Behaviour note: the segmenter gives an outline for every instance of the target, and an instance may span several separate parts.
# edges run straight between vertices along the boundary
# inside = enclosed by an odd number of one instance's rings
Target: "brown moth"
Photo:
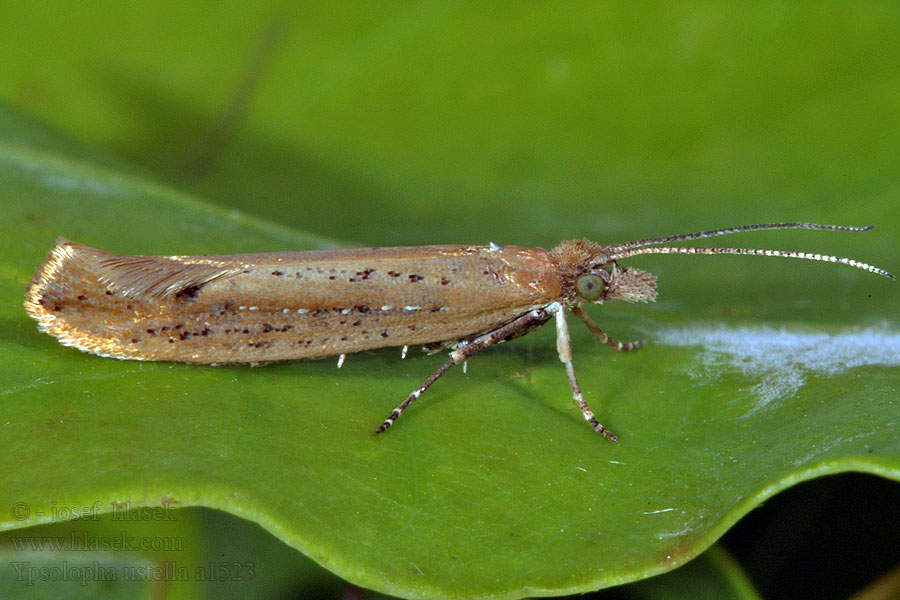
[[[618,438],[599,423],[583,396],[574,371],[566,312],[581,318],[600,341],[621,352],[638,348],[643,342],[620,342],[608,336],[587,314],[582,304],[618,300],[647,303],[656,299],[656,277],[646,271],[617,264],[619,260],[642,254],[736,254],[797,258],[841,263],[893,279],[887,271],[852,259],[804,252],[761,249],[669,246],[664,244],[747,231],[800,228],[839,231],[865,231],[872,228],[796,223],[777,223],[734,227],[602,246],[587,240],[564,241],[552,250],[491,244],[487,246],[453,245],[197,256],[129,256],[113,254],[60,238],[27,288],[25,308],[42,330],[68,346],[107,357],[211,364],[252,363],[337,355],[341,364],[345,354],[390,346],[424,345],[428,350],[450,347],[449,359],[397,406],[376,432],[381,434],[440,376],[485,348],[522,336],[554,318],[559,357],[566,369],[573,397],[593,429],[614,442]]]

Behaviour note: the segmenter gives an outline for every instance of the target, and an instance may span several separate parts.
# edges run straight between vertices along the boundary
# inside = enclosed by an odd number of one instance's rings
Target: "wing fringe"
[[[55,276],[62,276],[67,269],[75,267],[83,271],[84,276],[93,278],[109,290],[133,299],[164,299],[189,290],[200,287],[214,280],[241,272],[245,268],[241,265],[225,265],[204,257],[154,256],[134,256],[113,254],[60,237],[45,263],[44,273],[52,280]]]

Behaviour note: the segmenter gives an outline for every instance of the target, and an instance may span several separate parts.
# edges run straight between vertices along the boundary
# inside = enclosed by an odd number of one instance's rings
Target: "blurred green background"
[[[746,8],[699,3],[472,3],[468,2],[276,3],[43,3],[36,5],[6,2],[0,94],[10,104],[157,177],[216,202],[340,240],[366,244],[483,242],[504,233],[505,241],[547,245],[575,235],[611,241],[742,222],[803,219],[867,222],[887,207],[896,207],[900,49],[894,41],[900,8],[893,2],[762,2]],[[896,222],[880,223],[881,235],[894,240]],[[875,260],[891,256],[887,243]],[[302,219],[292,207],[301,204],[307,211]]]
[[[900,230],[900,5],[894,2],[759,2],[751,5],[695,3],[260,2],[226,3],[17,3],[1,1],[0,86],[2,142],[91,160],[206,200],[221,215],[237,210],[270,231],[300,231],[347,246],[493,242],[549,247],[563,239],[585,237],[604,243],[745,223],[800,220],[877,226],[862,237],[800,232],[747,238],[748,244],[842,253],[897,271]],[[896,530],[896,485],[860,476],[847,483],[811,483],[783,495],[774,514],[763,509],[733,532],[728,546],[766,597],[844,597],[900,561],[890,542],[824,557],[809,566],[800,559],[818,545],[817,524],[847,521],[847,511],[864,516],[830,547],[860,548],[862,538]],[[742,317],[830,325],[897,325],[897,297],[856,274],[825,265],[742,264],[740,259],[659,258],[642,262],[660,276],[670,312],[689,318]],[[210,555],[262,566],[256,586],[192,590],[182,594],[287,597],[357,593],[256,526],[211,510],[185,509],[180,534],[197,541],[197,565]],[[153,226],[145,221],[107,223],[88,219],[71,227],[90,241],[117,240],[116,251],[142,252],[134,232]],[[23,282],[24,265],[50,248],[57,226],[37,226],[41,234],[3,251],[22,260],[4,266],[7,277]],[[187,238],[170,252],[250,251],[241,240]],[[660,585],[664,591],[613,591],[643,597],[686,597],[699,580]],[[758,549],[782,549],[793,539],[776,570]],[[850,488],[873,502],[839,501]],[[709,571],[726,572],[720,550]]]

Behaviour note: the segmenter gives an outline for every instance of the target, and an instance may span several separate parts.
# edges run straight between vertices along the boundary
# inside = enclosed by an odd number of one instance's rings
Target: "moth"
[[[27,287],[25,309],[43,331],[80,350],[112,358],[210,364],[255,363],[336,355],[342,364],[345,354],[392,346],[423,345],[427,350],[450,349],[449,358],[393,411],[375,432],[382,433],[444,373],[488,347],[523,336],[551,320],[555,321],[558,355],[565,368],[573,397],[591,428],[613,442],[618,438],[600,423],[585,400],[573,367],[567,313],[581,319],[601,342],[621,352],[642,347],[643,341],[621,342],[607,335],[588,315],[583,305],[608,301],[649,302],[656,300],[656,276],[637,268],[619,265],[620,260],[643,254],[722,254],[796,258],[840,263],[893,279],[891,272],[852,259],[805,252],[725,247],[688,247],[669,244],[741,232],[782,229],[808,229],[861,232],[872,228],[794,222],[739,226],[603,246],[587,240],[564,241],[551,250],[507,245],[447,245],[198,256],[132,256],[112,254],[60,237]]]

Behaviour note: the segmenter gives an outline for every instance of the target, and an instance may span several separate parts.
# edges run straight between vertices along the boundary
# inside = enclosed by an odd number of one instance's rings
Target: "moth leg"
[[[572,310],[573,314],[582,320],[595,336],[603,343],[618,351],[630,351],[641,347],[645,345],[645,340],[639,340],[627,342],[623,342],[610,337],[593,321],[585,310],[582,305],[577,305]]]
[[[551,309],[555,307],[556,326],[557,332],[557,348],[560,360],[565,366],[573,396],[579,407],[584,417],[590,424],[594,430],[613,442],[617,442],[617,436],[605,428],[596,418],[593,412],[586,402],[584,398],[577,380],[572,361],[572,356],[569,332],[565,317],[565,308],[560,305],[551,305]]]
[[[455,353],[451,353],[451,357],[417,388],[399,405],[392,411],[390,416],[375,430],[376,435],[382,433],[392,426],[395,420],[402,414],[405,409],[424,393],[432,384],[457,363]]]
[[[486,348],[515,338],[525,334],[542,325],[551,318],[551,313],[545,308],[539,308],[530,311],[508,323],[465,343],[461,343],[450,354],[450,358],[406,398],[376,430],[376,434],[382,433],[392,426],[395,420],[438,379],[455,365],[461,363],[465,363],[467,359]]]

